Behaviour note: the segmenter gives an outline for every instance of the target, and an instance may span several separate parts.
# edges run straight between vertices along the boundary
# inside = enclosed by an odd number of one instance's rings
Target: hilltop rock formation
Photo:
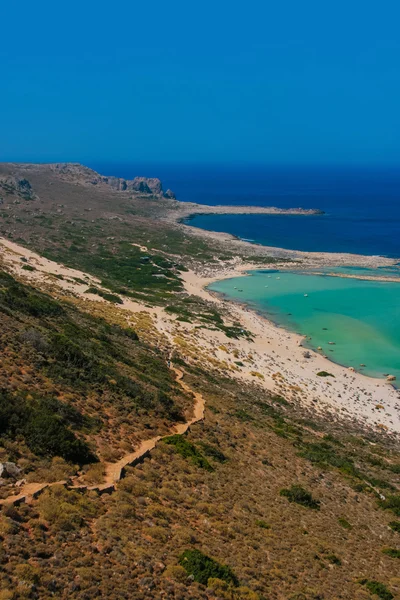
[[[158,195],[162,193],[162,185],[161,180],[157,178],[135,177],[135,179],[131,181],[127,181],[128,190],[129,189],[146,193],[152,193]]]
[[[50,171],[56,174],[59,179],[72,183],[88,186],[106,186],[120,192],[126,192],[134,194],[146,195],[175,200],[176,196],[171,190],[163,191],[161,179],[138,176],[131,180],[113,176],[103,176],[94,170],[78,163],[54,163],[42,164],[4,163],[3,167],[8,167],[8,173],[0,173],[0,204],[3,196],[15,196],[27,200],[39,199],[30,182],[24,175],[31,173],[43,173]]]
[[[105,184],[118,191],[124,191],[158,196],[162,196],[168,199],[175,199],[174,193],[169,189],[164,194],[161,180],[157,178],[151,178],[138,176],[131,180],[112,176],[104,176],[91,169],[79,164],[73,163],[58,163],[49,166],[64,178],[79,180],[80,182],[93,185],[98,185]]]
[[[12,176],[0,177],[0,188],[1,192],[7,195],[15,195],[25,200],[33,200],[37,199],[37,196],[33,189],[31,184],[28,179],[24,178],[20,178]]]

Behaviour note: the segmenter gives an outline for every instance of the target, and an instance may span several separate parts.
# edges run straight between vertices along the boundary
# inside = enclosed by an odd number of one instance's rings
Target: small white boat
[[[304,297],[308,297],[308,294],[304,294]]]

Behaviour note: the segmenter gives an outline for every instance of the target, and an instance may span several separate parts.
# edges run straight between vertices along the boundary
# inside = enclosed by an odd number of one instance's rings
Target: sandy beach
[[[206,288],[210,283],[224,278],[244,275],[248,270],[260,268],[260,264],[238,262],[234,265],[214,270],[213,275],[203,275],[190,271],[183,273],[182,278],[187,292],[205,299],[222,309],[227,323],[240,322],[252,335],[252,339],[243,338],[237,339],[227,338],[222,331],[203,328],[199,329],[197,324],[178,321],[161,307],[152,307],[124,298],[122,305],[112,306],[115,311],[127,311],[132,314],[146,313],[150,316],[157,331],[173,347],[177,347],[188,361],[209,362],[210,367],[216,368],[243,382],[254,384],[321,413],[328,413],[335,419],[350,419],[368,427],[382,429],[390,433],[400,433],[400,393],[389,382],[369,377],[332,362],[317,352],[309,351],[311,358],[304,358],[303,338],[278,327],[245,306],[229,301],[210,293]],[[105,303],[104,299],[96,295],[86,293],[89,284],[100,285],[96,278],[46,259],[8,240],[0,239],[3,263],[17,275],[33,285],[46,289],[51,281],[52,287],[67,295],[83,298],[88,302]],[[318,377],[317,372],[326,370],[333,374],[329,379]],[[36,270],[28,271],[22,269],[24,259]],[[76,280],[87,280],[87,286]]]
[[[247,307],[226,300],[208,292],[205,288],[212,282],[223,278],[222,273],[215,277],[202,278],[192,273],[183,273],[187,290],[226,308],[234,320],[240,321],[244,327],[255,334],[254,343],[245,339],[231,340],[224,344],[227,350],[220,347],[223,342],[223,336],[216,332],[203,334],[209,344],[214,344],[217,357],[234,364],[238,359],[234,354],[235,350],[239,351],[239,358],[243,362],[249,355],[253,358],[251,364],[234,375],[249,381],[256,380],[257,384],[281,394],[285,397],[309,406],[314,406],[316,411],[327,411],[338,417],[348,417],[366,425],[383,428],[395,432],[400,432],[400,393],[389,383],[384,380],[369,377],[332,362],[317,352],[309,350],[311,358],[304,358],[303,338],[277,326]],[[232,277],[244,275],[246,270],[255,269],[255,265],[248,264],[226,273],[224,277]],[[327,380],[316,375],[319,371],[328,371],[336,377]]]

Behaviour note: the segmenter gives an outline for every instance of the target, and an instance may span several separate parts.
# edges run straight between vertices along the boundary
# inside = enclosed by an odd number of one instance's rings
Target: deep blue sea
[[[206,229],[228,232],[261,244],[298,250],[348,252],[371,255],[384,255],[400,258],[400,169],[310,168],[292,169],[187,167],[103,165],[89,165],[102,173],[129,178],[139,175],[161,177],[165,189],[172,188],[179,200],[210,204],[224,204],[316,208],[324,210],[326,214],[318,216],[212,215],[194,217],[190,223]],[[400,379],[400,283],[369,281],[330,275],[376,275],[376,271],[350,266],[344,269],[329,269],[327,274],[254,271],[253,276],[215,282],[211,289],[224,293],[229,298],[246,302],[280,325],[308,336],[314,348],[321,347],[332,360],[362,370],[366,374],[382,377],[388,372]],[[399,265],[384,269],[386,275],[399,274]]]
[[[136,175],[155,176],[162,178],[164,189],[171,188],[180,200],[214,205],[220,204],[315,208],[322,209],[326,214],[318,216],[202,215],[192,219],[190,224],[210,230],[228,232],[242,238],[266,245],[308,251],[327,251],[389,256],[400,258],[400,168],[366,167],[362,168],[346,167],[313,168],[309,167],[276,168],[237,166],[186,166],[106,164],[96,163],[89,165],[102,173],[130,178]]]

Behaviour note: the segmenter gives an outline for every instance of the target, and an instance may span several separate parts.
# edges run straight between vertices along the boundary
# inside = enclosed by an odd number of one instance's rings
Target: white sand
[[[251,354],[254,362],[234,375],[248,381],[254,381],[266,388],[295,401],[314,406],[316,410],[327,410],[334,415],[350,418],[363,424],[386,429],[393,432],[400,432],[400,393],[389,383],[384,380],[369,377],[332,362],[318,353],[310,350],[311,358],[307,359],[302,355],[305,349],[300,346],[304,338],[278,327],[253,311],[243,306],[210,294],[204,287],[215,281],[227,277],[243,276],[245,270],[260,268],[255,265],[246,264],[220,274],[216,277],[202,278],[192,272],[182,273],[187,291],[210,301],[227,310],[232,317],[232,321],[239,321],[244,328],[255,334],[254,343],[245,339],[229,340],[221,333],[202,330],[201,335],[205,344],[217,347],[223,344],[229,351],[217,349],[216,356],[233,364]],[[321,371],[332,373],[334,377],[320,378],[316,374]],[[258,371],[264,379],[250,374]],[[239,353],[239,358],[232,355],[236,349]],[[283,377],[275,375],[279,372]]]
[[[375,428],[382,428],[391,433],[400,433],[400,393],[390,384],[383,380],[371,378],[336,364],[310,350],[311,358],[305,359],[301,345],[302,338],[276,326],[249,309],[210,294],[204,287],[214,281],[227,277],[243,275],[244,271],[263,267],[237,261],[236,265],[220,270],[214,277],[202,277],[192,271],[181,274],[187,292],[201,297],[224,309],[227,313],[229,322],[238,321],[254,335],[254,342],[242,338],[238,340],[227,338],[223,332],[196,328],[197,324],[179,322],[160,307],[152,307],[124,298],[122,305],[115,306],[115,311],[146,312],[151,315],[158,330],[189,360],[210,361],[210,367],[222,368],[233,377],[244,382],[251,382],[305,406],[312,406],[316,411],[329,413],[335,418],[344,417]],[[79,271],[62,266],[7,240],[0,238],[1,257],[8,267],[34,285],[49,284],[49,274],[62,275],[64,279],[51,278],[51,284],[69,293],[98,302],[105,302],[101,297],[84,293],[90,284],[102,287],[97,279]],[[36,270],[31,272],[22,269],[21,257],[25,257]],[[321,378],[315,374],[320,371],[327,371],[336,377]],[[89,281],[87,285],[73,281],[73,277]],[[246,366],[238,367],[235,361],[240,361]]]

